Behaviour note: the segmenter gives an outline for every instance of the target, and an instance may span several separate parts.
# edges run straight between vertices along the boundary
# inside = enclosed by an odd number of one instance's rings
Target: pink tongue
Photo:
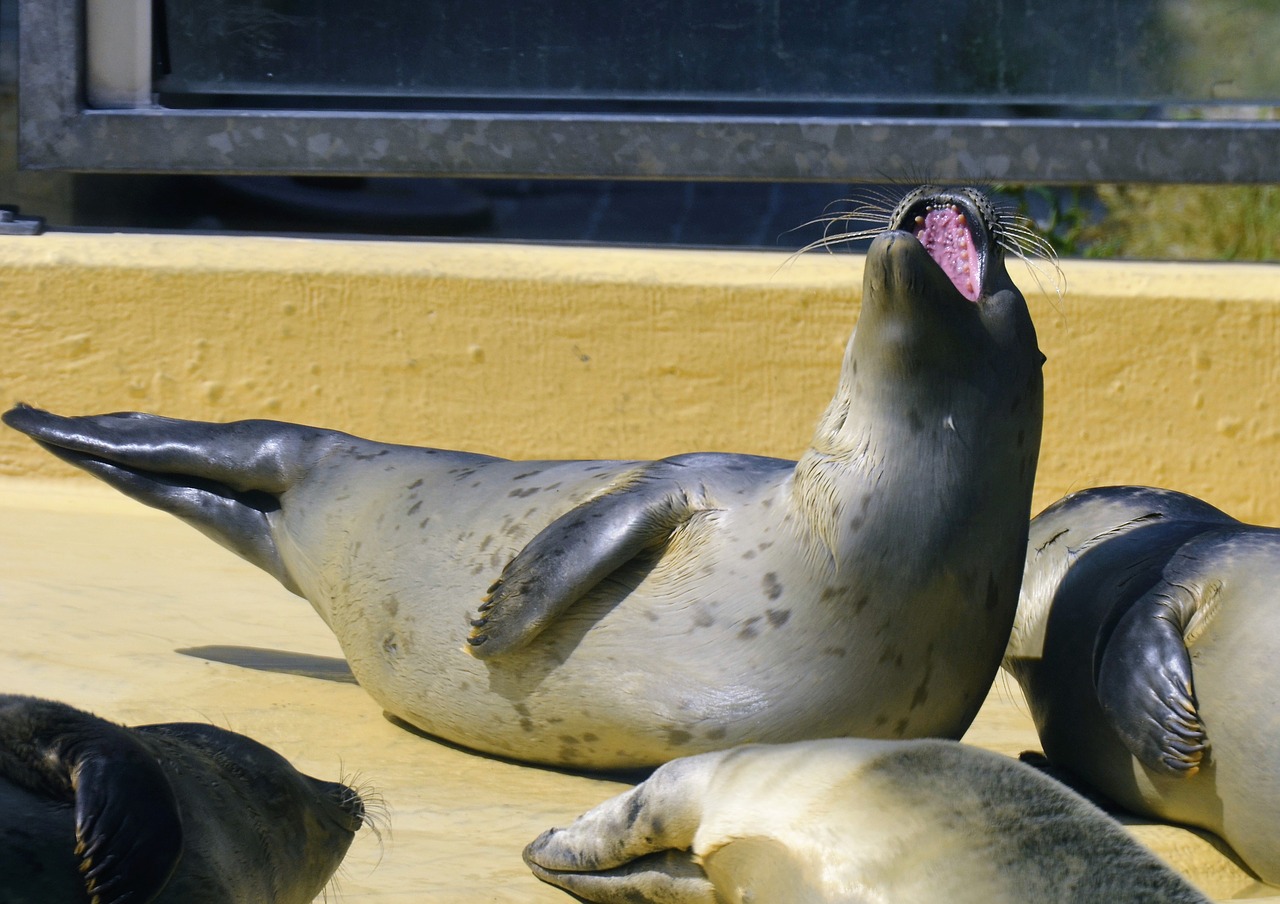
[[[916,217],[913,233],[930,255],[944,271],[961,294],[971,301],[978,301],[981,291],[979,261],[964,214],[954,207],[930,210],[924,217]]]

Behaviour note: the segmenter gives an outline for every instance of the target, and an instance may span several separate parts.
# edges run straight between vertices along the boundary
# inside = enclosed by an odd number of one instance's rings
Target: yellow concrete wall
[[[361,242],[271,238],[55,234],[0,239],[0,402],[23,400],[66,414],[136,409],[202,420],[269,417],[333,427],[377,439],[469,449],[514,457],[653,457],[695,450],[730,450],[791,457],[799,454],[834,385],[840,354],[857,314],[863,260],[854,255],[806,255],[788,264],[785,254],[556,247],[442,242]],[[1280,272],[1277,266],[1069,262],[1065,297],[1038,290],[1029,272],[1013,261],[1011,271],[1028,296],[1046,355],[1046,422],[1035,508],[1071,490],[1104,483],[1145,482],[1191,491],[1245,519],[1280,524],[1280,478],[1274,465],[1280,434]],[[0,474],[54,476],[75,473],[17,434],[0,431]]]

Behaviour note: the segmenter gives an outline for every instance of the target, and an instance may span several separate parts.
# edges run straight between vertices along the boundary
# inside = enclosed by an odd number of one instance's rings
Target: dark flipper
[[[267,515],[279,508],[278,496],[302,476],[336,434],[314,428],[269,421],[245,421],[223,424],[178,420],[136,413],[65,418],[21,404],[3,415],[4,423],[27,435],[62,459],[93,474],[134,499],[177,516],[247,560],[269,572],[288,587],[295,590],[285,571],[269,529]]]
[[[21,697],[4,697],[0,699],[0,712],[5,724],[0,766],[5,778],[37,792],[75,801],[76,851],[90,898],[96,904],[151,901],[164,887],[176,867],[182,851],[182,825],[175,796],[165,774],[150,753],[124,728],[55,702]],[[9,734],[21,727],[22,749],[15,749]]]
[[[690,516],[706,505],[683,485],[662,475],[660,461],[634,482],[578,506],[545,527],[517,554],[490,588],[468,640],[472,654],[482,660],[524,647],[543,629],[609,575],[642,554],[657,552]]]
[[[1189,588],[1161,581],[1139,599],[1120,620],[1097,661],[1097,691],[1100,704],[1126,747],[1140,762],[1157,773],[1174,776],[1195,774],[1209,745],[1197,708],[1190,658],[1184,638],[1184,627],[1203,601],[1192,598]],[[1215,586],[1204,592],[1216,593]]]

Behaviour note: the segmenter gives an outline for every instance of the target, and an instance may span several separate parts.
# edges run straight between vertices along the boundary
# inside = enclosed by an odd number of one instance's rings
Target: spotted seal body
[[[1203,904],[1208,900],[1134,840],[1112,819],[1068,789],[1011,758],[952,742],[832,739],[773,746],[751,746],[676,760],[658,769],[646,782],[588,812],[566,828],[548,830],[526,848],[525,859],[537,877],[600,904],[659,901],[669,904],[846,904],[850,902],[1111,902],[1115,904]]]
[[[1015,608],[1041,427],[1041,356],[1023,298],[1007,275],[985,198],[966,190],[909,194],[866,256],[862,310],[833,399],[800,462],[733,454],[688,454],[658,461],[509,461],[469,453],[379,444],[332,431],[266,421],[208,424],[131,414],[66,419],[25,406],[8,411],[5,422],[139,500],[174,513],[263,568],[310,601],[338,637],[356,679],[388,712],[428,732],[476,749],[529,761],[596,768],[652,765],[680,755],[744,743],[845,735],[958,737],[971,722],[994,676]]]
[[[0,694],[0,899],[9,904],[152,902],[159,904],[307,904],[319,894],[345,855],[364,815],[360,797],[346,785],[315,780],[299,773],[279,755],[249,738],[208,725],[181,722],[124,728],[58,702]]]
[[[1031,523],[1024,590],[1005,664],[1025,692],[1047,758],[1134,812],[1207,829],[1224,838],[1262,880],[1280,886],[1280,635],[1280,530],[1243,524],[1206,503],[1181,493],[1144,487],[1106,487],[1078,492],[1052,505]]]

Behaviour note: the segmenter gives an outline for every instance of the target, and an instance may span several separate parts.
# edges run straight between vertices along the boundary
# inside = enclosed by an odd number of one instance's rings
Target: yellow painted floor
[[[371,698],[343,676],[338,645],[307,603],[186,526],[87,480],[47,480],[0,478],[0,689],[55,698],[120,722],[206,721],[253,736],[279,751],[301,769],[320,778],[352,777],[383,795],[390,830],[360,833],[345,862],[329,901],[473,904],[488,902],[570,902],[569,896],[535,880],[520,860],[521,848],[545,828],[560,825],[626,786],[617,783],[496,761],[420,737],[387,721]],[[1180,828],[1137,823],[1132,830],[1216,899],[1280,894],[1244,873],[1206,837]],[[1013,682],[1000,679],[966,741],[1011,754],[1038,746],[1030,721]],[[204,657],[178,651],[204,647]]]

